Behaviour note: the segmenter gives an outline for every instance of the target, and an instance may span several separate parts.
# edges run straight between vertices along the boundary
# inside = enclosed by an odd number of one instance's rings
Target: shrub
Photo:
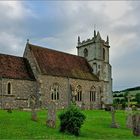
[[[8,108],[7,111],[8,113],[12,113],[12,109],[10,108]]]
[[[67,132],[76,136],[78,136],[80,131],[81,126],[84,122],[85,118],[86,118],[84,114],[82,114],[80,110],[75,106],[77,105],[72,104],[68,109],[59,115],[60,123],[60,132]]]

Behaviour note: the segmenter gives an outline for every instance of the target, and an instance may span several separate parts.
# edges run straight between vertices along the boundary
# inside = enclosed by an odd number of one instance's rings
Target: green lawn
[[[49,128],[46,125],[45,120],[46,122],[46,117],[47,111],[39,111],[38,114],[38,122],[35,122],[31,121],[30,116],[30,112],[20,111],[16,111],[16,110],[11,113],[7,113],[6,111],[0,110],[0,139],[19,139],[17,140],[26,139],[49,139],[53,140],[58,139],[66,139],[72,140],[76,139],[83,140],[89,140],[87,139],[96,140],[98,139],[103,140],[119,140],[117,139],[124,140],[133,140],[140,139],[140,138],[133,136],[132,132],[129,128],[128,130],[125,125],[126,115],[123,111],[117,111],[116,116],[117,121],[120,125],[120,128],[110,128],[111,120],[111,114],[108,112],[103,111],[99,110],[89,111],[83,111],[83,112],[86,116],[86,120],[84,124],[81,129],[81,132],[79,137],[72,136],[68,134],[64,134],[59,132],[59,121],[57,118],[57,125],[55,129]],[[58,115],[60,112],[59,110]]]

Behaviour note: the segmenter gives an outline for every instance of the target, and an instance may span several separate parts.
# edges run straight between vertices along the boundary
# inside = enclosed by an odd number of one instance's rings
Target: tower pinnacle
[[[78,44],[80,44],[80,36],[78,36]]]
[[[109,43],[109,38],[107,34],[107,40],[106,41],[108,45]]]
[[[29,39],[27,39],[27,45],[29,43]]]
[[[94,39],[96,36],[96,30],[94,30]]]

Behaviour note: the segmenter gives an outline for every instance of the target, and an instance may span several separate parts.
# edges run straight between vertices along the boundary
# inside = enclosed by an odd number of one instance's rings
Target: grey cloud
[[[7,9],[7,13],[11,11],[5,5],[4,9],[0,4],[0,14],[1,18],[0,27],[0,35],[2,35],[0,41],[0,52],[18,55],[22,55],[25,45],[27,37],[29,38],[31,43],[33,43],[55,49],[68,52],[76,53],[77,37],[79,34],[81,37],[81,39],[85,39],[93,37],[94,24],[96,24],[96,29],[100,30],[102,38],[106,40],[106,35],[110,35],[110,42],[111,46],[110,50],[111,54],[111,63],[113,67],[114,90],[133,85],[137,85],[140,80],[138,71],[139,67],[139,61],[140,57],[138,53],[140,49],[136,46],[140,46],[139,39],[140,34],[139,23],[139,8],[136,3],[134,4],[129,4],[130,7],[125,14],[120,17],[116,19],[112,19],[111,16],[106,13],[105,10],[107,3],[105,2],[97,3],[99,2],[57,2],[53,3],[49,2],[45,2],[41,5],[36,6],[30,2],[22,2],[21,9],[21,17],[10,18],[10,16],[3,12]],[[134,22],[129,19],[135,19],[136,24],[132,24]],[[109,11],[109,14],[115,15]],[[135,72],[132,75],[131,71]],[[128,23],[124,21],[130,21]],[[131,50],[133,47],[133,51]]]
[[[20,55],[20,57],[23,53],[23,50],[25,46],[25,39],[28,34],[27,35],[26,28],[25,23],[26,23],[28,18],[33,16],[30,10],[25,8],[24,5],[24,3],[20,1],[3,1],[1,2],[0,3],[0,52],[3,53],[14,55]]]

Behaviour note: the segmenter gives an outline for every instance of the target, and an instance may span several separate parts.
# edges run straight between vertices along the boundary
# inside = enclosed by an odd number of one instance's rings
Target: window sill
[[[11,94],[2,94],[4,95],[1,94],[0,96],[6,96],[11,97],[15,97],[15,95]]]

